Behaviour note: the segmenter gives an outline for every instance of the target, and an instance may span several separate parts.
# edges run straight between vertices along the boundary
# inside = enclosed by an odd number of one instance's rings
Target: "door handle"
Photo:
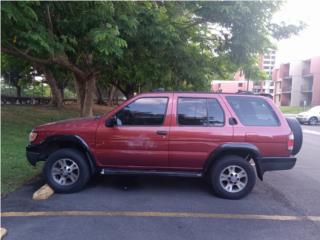
[[[168,134],[168,132],[167,131],[163,131],[159,130],[155,133],[158,135],[162,135],[163,136]]]

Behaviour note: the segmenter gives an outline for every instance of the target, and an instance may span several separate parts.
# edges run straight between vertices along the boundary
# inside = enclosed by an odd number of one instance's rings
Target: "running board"
[[[102,168],[100,173],[104,175],[146,175],[161,176],[165,176],[184,177],[191,177],[198,178],[203,176],[202,172],[198,172],[178,171],[170,171],[150,170],[140,170],[122,169],[108,168],[104,168],[103,170]]]

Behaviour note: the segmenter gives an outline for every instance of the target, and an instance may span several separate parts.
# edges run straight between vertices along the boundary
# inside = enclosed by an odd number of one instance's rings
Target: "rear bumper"
[[[259,159],[259,164],[258,169],[259,167],[258,175],[259,173],[259,178],[262,179],[263,173],[269,171],[285,170],[292,169],[295,165],[296,161],[296,157],[267,157]]]
[[[44,160],[44,156],[42,156],[42,152],[40,147],[38,146],[40,145],[28,145],[26,148],[26,156],[28,161],[31,165],[35,166],[38,161]]]

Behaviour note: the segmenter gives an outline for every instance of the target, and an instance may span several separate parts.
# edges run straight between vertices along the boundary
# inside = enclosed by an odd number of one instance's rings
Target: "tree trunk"
[[[17,97],[21,97],[21,87],[18,85],[14,86],[16,87],[16,95]]]
[[[83,107],[81,110],[81,116],[93,116],[93,107],[94,103],[93,102],[95,89],[95,85],[96,79],[94,75],[92,76],[90,76],[85,82],[85,95],[83,103]]]
[[[83,117],[92,116],[93,114],[93,103],[95,92],[95,86],[96,78],[93,74],[87,78],[86,77],[82,76],[75,75],[75,83],[77,95],[77,101],[79,105],[80,109],[81,116]]]
[[[100,86],[96,86],[96,90],[97,104],[101,104],[100,105],[104,104],[104,102],[101,91],[99,87]]]
[[[75,85],[77,97],[77,102],[79,106],[80,110],[81,113],[83,108],[84,103],[85,93],[85,80],[78,76],[75,76]]]
[[[116,90],[115,86],[113,84],[110,91],[108,102],[108,105],[111,106],[113,105],[113,101]]]
[[[51,90],[52,96],[51,104],[59,108],[61,108],[63,105],[63,99],[61,94],[61,90],[59,88],[51,70],[47,68],[44,68],[44,72],[46,80],[47,80]]]

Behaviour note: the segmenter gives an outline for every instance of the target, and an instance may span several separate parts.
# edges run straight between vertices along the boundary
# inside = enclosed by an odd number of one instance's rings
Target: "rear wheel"
[[[315,117],[311,117],[308,122],[309,122],[310,125],[316,125],[318,123],[318,119]]]
[[[214,194],[219,197],[229,199],[239,199],[244,197],[251,192],[255,184],[256,179],[255,172],[253,168],[250,163],[243,159],[242,157],[234,155],[230,155],[224,157],[220,159],[212,166],[210,179]]]
[[[78,191],[82,189],[86,184],[90,178],[90,174],[88,165],[85,158],[82,153],[76,150],[65,148],[57,151],[51,154],[45,163],[44,168],[44,175],[50,187],[52,187],[56,192],[65,193],[69,193]]]

